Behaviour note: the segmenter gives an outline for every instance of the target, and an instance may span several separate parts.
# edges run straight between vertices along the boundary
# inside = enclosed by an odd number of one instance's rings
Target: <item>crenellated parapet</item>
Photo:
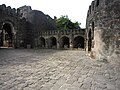
[[[87,19],[90,19],[90,18],[94,17],[95,14],[99,13],[99,11],[101,11],[101,10],[109,8],[110,9],[110,8],[114,8],[116,6],[116,7],[119,7],[119,3],[120,3],[120,1],[119,0],[95,0],[91,2],[91,5],[89,6],[89,8],[88,8],[88,12],[87,12]],[[117,5],[117,6],[116,5]],[[113,6],[114,6],[114,7]]]
[[[43,31],[39,32],[39,35],[42,36],[57,35],[59,34],[60,35],[67,35],[71,34],[78,35],[78,34],[85,35],[85,29],[72,29],[68,30],[55,30]]]
[[[21,18],[20,11],[19,9],[12,8],[9,6],[5,6],[7,5],[4,4],[0,5],[0,24],[2,25],[7,22],[12,24],[13,25],[15,30],[18,30],[20,26],[20,23],[24,23],[22,22],[23,20],[23,18]],[[0,27],[1,29],[3,28],[1,27]]]
[[[13,16],[20,16],[19,9],[12,8],[9,6],[5,6],[7,5],[3,4],[1,5],[0,6],[0,15],[4,15]]]
[[[89,17],[99,9],[105,6],[105,5],[104,1],[106,0],[95,0],[91,2],[91,5],[90,5],[88,10],[87,17]]]
[[[21,17],[20,10],[18,9],[12,8],[9,6],[5,6],[7,5],[4,4],[0,5],[0,32],[1,30],[0,35],[0,41],[1,39],[0,43],[2,43],[0,46],[8,46],[10,45],[6,45],[8,44],[8,41],[11,41],[9,42],[13,44],[11,45],[10,46],[15,47],[19,47],[20,45],[20,41],[21,43],[24,39],[25,41],[26,35],[27,30],[26,32],[26,26],[27,22],[26,19]],[[8,40],[7,38],[3,38],[9,36],[10,39]],[[6,33],[3,32],[7,32],[7,36]]]

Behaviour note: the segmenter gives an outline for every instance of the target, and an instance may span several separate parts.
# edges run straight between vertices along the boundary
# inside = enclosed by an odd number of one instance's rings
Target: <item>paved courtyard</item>
[[[88,57],[85,53],[84,51],[74,50],[61,50],[41,49],[37,50],[33,49],[0,49],[0,90],[120,90],[120,65],[119,63],[111,62],[113,63],[99,61],[93,60]]]

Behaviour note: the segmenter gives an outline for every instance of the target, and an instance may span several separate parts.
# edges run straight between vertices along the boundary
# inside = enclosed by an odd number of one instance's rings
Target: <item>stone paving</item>
[[[0,49],[0,90],[120,90],[120,65],[119,63],[111,62],[113,63],[99,61],[90,59],[85,53],[84,51],[73,50],[61,50],[41,49],[37,50],[33,49]]]

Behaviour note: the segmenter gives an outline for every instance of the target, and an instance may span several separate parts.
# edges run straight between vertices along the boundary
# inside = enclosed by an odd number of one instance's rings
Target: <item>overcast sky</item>
[[[0,0],[0,4],[6,4],[6,6],[11,6],[12,8],[16,8],[26,5],[28,5],[32,7],[32,9],[39,10],[46,14],[50,15],[53,18],[55,16],[59,18],[62,15],[68,15],[68,16],[73,22],[75,21],[79,21],[77,22],[81,23],[81,27],[84,28],[86,23],[87,9],[88,11],[89,6],[93,0]]]

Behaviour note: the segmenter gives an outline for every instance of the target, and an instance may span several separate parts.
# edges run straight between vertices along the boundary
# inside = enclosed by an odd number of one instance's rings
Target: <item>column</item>
[[[3,46],[6,46],[6,42],[5,37],[6,33],[5,35],[5,30],[3,30]]]
[[[69,40],[70,45],[70,49],[73,49],[73,34],[71,32],[70,37],[70,42]]]
[[[57,35],[57,49],[60,49],[60,34],[58,30]]]
[[[48,39],[46,37],[45,44],[45,48],[48,48]]]
[[[60,49],[60,44],[58,40],[57,41],[57,49]]]

